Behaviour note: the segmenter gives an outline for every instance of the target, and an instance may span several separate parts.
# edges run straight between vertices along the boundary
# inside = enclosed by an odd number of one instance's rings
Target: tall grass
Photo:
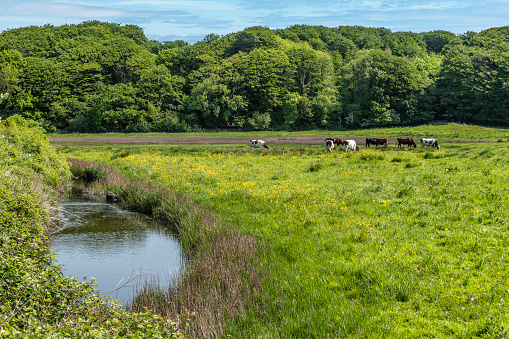
[[[108,174],[103,179],[95,182],[95,189],[112,191],[118,195],[123,208],[151,215],[176,232],[186,255],[186,269],[168,286],[160,286],[157,281],[152,280],[138,286],[137,293],[128,308],[133,312],[142,312],[148,309],[152,312],[172,319],[192,311],[194,315],[190,328],[190,335],[201,337],[217,337],[222,335],[228,319],[246,312],[247,306],[263,295],[261,284],[263,277],[263,270],[255,263],[262,250],[260,244],[255,237],[244,234],[226,227],[215,214],[187,198],[168,189],[145,180],[127,180],[111,166],[69,158],[73,174],[81,173],[100,168]]]

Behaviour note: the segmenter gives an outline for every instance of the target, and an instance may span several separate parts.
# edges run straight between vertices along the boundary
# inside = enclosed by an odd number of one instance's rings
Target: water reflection
[[[161,285],[169,284],[172,276],[178,273],[182,266],[182,259],[180,245],[170,231],[150,218],[141,214],[120,210],[117,206],[98,201],[87,195],[73,195],[65,198],[61,204],[61,221],[59,226],[62,230],[51,237],[51,248],[56,254],[57,263],[65,266],[64,274],[82,277],[95,278],[101,295],[110,295],[115,299],[121,299],[122,304],[130,300],[133,294],[133,288],[136,284],[136,280],[130,281],[134,276],[141,275],[143,279],[155,275]]]

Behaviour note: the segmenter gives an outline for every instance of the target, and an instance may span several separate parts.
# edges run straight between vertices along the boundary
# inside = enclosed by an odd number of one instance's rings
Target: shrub
[[[36,122],[25,119],[17,114],[0,123],[0,141],[0,159],[2,167],[9,166],[16,172],[32,172],[40,173],[45,181],[54,187],[60,182],[70,177],[69,167],[64,157],[58,155],[54,147],[50,145],[47,137],[44,133],[44,130],[38,126]]]
[[[78,282],[75,278],[62,275],[62,268],[54,263],[52,255],[46,246],[48,240],[46,235],[56,202],[58,184],[66,181],[70,175],[69,166],[63,157],[56,152],[36,123],[14,115],[0,125],[0,258],[0,337],[67,338],[127,337],[146,338],[175,338],[181,335],[179,329],[186,326],[188,318],[171,322],[146,312],[132,313],[123,310],[121,306],[99,296],[93,283]],[[104,169],[98,167],[91,171],[94,178],[101,177]]]

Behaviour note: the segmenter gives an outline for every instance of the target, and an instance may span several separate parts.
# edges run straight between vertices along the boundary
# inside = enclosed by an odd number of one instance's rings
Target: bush
[[[119,305],[99,296],[93,283],[79,282],[75,279],[62,275],[62,267],[55,264],[51,253],[46,246],[48,242],[46,234],[56,202],[58,184],[66,181],[70,175],[69,167],[65,159],[56,152],[36,123],[14,116],[0,123],[0,258],[0,337],[18,338],[22,337],[45,338],[108,338],[115,337],[138,338],[176,338],[181,336],[179,329],[187,324],[188,318],[171,322],[158,316],[152,315],[145,311],[138,313],[127,312]],[[89,171],[92,178],[102,178],[104,169],[97,167]]]
[[[40,128],[36,122],[25,119],[19,115],[15,115],[10,117],[0,124],[0,164],[3,167],[8,167],[17,173],[35,172],[41,174],[44,181],[54,187],[60,182],[70,177],[69,167],[64,157],[58,155],[54,147],[50,145],[49,141],[42,128]]]

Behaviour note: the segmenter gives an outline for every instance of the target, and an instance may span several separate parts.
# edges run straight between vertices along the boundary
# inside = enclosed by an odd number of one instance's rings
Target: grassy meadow
[[[443,149],[398,148],[391,144],[385,149],[360,147],[360,152],[346,152],[337,149],[327,154],[323,146],[275,144],[268,150],[254,150],[245,145],[74,145],[57,147],[64,155],[84,160],[111,164],[129,179],[145,179],[183,195],[219,216],[229,228],[255,238],[262,248],[257,259],[251,264],[262,271],[261,289],[252,298],[246,310],[234,316],[228,316],[218,336],[283,338],[394,337],[503,337],[509,334],[509,130],[449,124],[445,125],[315,134],[327,136],[438,137]]]

